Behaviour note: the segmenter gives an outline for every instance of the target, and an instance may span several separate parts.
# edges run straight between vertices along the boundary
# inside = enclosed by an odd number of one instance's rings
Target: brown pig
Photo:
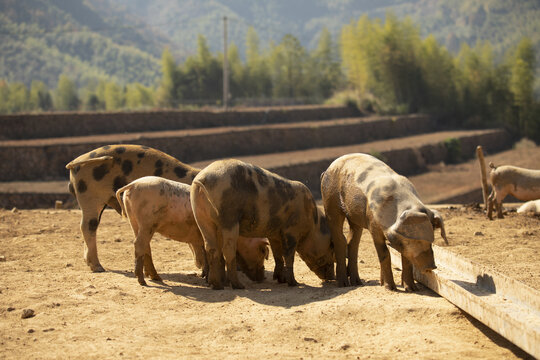
[[[325,216],[317,206],[309,189],[300,182],[289,180],[256,166],[232,159],[213,162],[201,171],[194,179],[191,189],[191,199],[196,221],[203,235],[209,266],[209,282],[214,289],[222,289],[226,272],[221,259],[225,258],[227,270],[226,274],[233,288],[244,288],[236,275],[236,240],[239,235],[249,237],[265,237],[269,239],[275,262],[273,278],[281,282],[286,282],[291,286],[297,285],[293,270],[295,249],[311,270],[322,279],[332,279],[334,275],[330,234]]]
[[[101,147],[81,155],[66,165],[70,173],[69,191],[75,196],[82,212],[80,227],[85,242],[84,257],[91,270],[95,272],[105,271],[98,258],[96,236],[102,213],[107,205],[113,208],[120,213],[120,206],[115,196],[115,192],[135,179],[145,176],[154,175],[189,184],[200,170],[183,163],[173,157],[158,150],[144,146],[138,145],[116,144]]]
[[[357,153],[345,155],[335,160],[321,176],[321,189],[323,201],[332,234],[336,259],[336,274],[338,286],[361,285],[357,264],[358,245],[364,227],[370,231],[376,248],[381,268],[381,284],[392,290],[396,289],[392,274],[390,256],[385,240],[401,253],[403,266],[402,279],[403,284],[408,291],[416,290],[411,263],[421,271],[428,271],[436,268],[433,256],[432,245],[434,238],[434,228],[440,227],[443,239],[447,242],[442,218],[438,213],[429,209],[421,202],[413,185],[408,179],[395,173],[389,166],[371,155]],[[347,241],[343,234],[343,225],[346,218],[351,229]]]
[[[177,241],[188,243],[193,251],[196,263],[199,268],[203,267],[203,276],[207,274],[207,264],[203,239],[194,218],[190,198],[190,186],[185,184],[154,176],[148,176],[137,179],[116,191],[116,197],[122,209],[122,214],[127,216],[136,237],[135,244],[135,273],[141,285],[146,285],[143,274],[143,263],[147,276],[154,280],[162,281],[155,269],[151,255],[150,240],[156,232]],[[237,255],[240,269],[251,279],[255,281],[262,281],[264,277],[264,261],[269,255],[268,243],[267,239],[238,237]]]

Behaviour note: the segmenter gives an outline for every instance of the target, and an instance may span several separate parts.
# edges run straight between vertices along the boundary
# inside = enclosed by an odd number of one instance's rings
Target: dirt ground
[[[362,238],[359,259],[360,276],[367,283],[361,287],[337,288],[335,282],[322,283],[297,256],[294,273],[301,286],[292,288],[272,280],[273,259],[266,261],[267,279],[261,283],[253,283],[241,274],[246,290],[211,290],[199,276],[188,246],[156,235],[152,244],[154,261],[164,283],[148,281],[149,287],[141,287],[133,275],[133,236],[128,223],[112,210],[105,210],[98,232],[98,250],[106,273],[91,273],[83,260],[83,240],[78,228],[80,210],[0,210],[0,333],[1,359],[96,358],[246,358],[250,359],[273,358],[447,359],[452,358],[507,359],[528,357],[524,352],[428,289],[423,287],[418,293],[404,293],[402,286],[392,293],[379,285],[379,265],[370,236],[366,231]],[[452,251],[540,289],[539,253],[540,218],[510,212],[505,219],[490,221],[474,207],[442,208]],[[36,315],[22,320],[23,309],[33,309]],[[394,269],[395,283],[400,284],[400,270]],[[440,236],[436,233],[436,244],[443,244]]]

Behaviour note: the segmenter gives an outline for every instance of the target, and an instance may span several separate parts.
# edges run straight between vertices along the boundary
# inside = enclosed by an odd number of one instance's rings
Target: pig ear
[[[412,210],[405,210],[400,216],[398,220],[390,229],[393,232],[407,239],[416,240],[422,240],[430,242],[434,242],[433,227],[429,217],[426,213]]]
[[[433,214],[432,224],[434,229],[436,228],[440,228],[441,230],[441,236],[444,240],[446,245],[450,245],[447,239],[445,228],[443,219],[439,212],[435,210],[431,210]]]
[[[266,241],[260,244],[259,246],[260,252],[264,254],[264,257],[267,261],[269,258],[269,246],[268,248],[269,243],[267,239]]]

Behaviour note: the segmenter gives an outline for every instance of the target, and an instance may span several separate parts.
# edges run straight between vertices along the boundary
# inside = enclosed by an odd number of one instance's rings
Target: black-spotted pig
[[[361,285],[357,264],[358,247],[363,228],[368,229],[373,237],[381,268],[381,284],[390,289],[395,289],[389,252],[385,240],[401,253],[403,266],[402,280],[406,290],[411,291],[416,289],[414,282],[411,263],[419,270],[426,271],[436,268],[433,256],[432,244],[434,240],[434,228],[440,227],[442,236],[447,243],[443,222],[440,215],[424,206],[411,182],[406,178],[397,174],[387,165],[373,156],[365,154],[349,154],[336,159],[321,176],[321,189],[324,206],[332,233],[336,258],[336,274],[338,286]],[[343,236],[343,225],[346,218],[350,227],[348,240]]]
[[[105,271],[98,258],[96,239],[96,235],[103,210],[108,205],[120,213],[120,206],[115,196],[117,190],[138,178],[150,175],[158,176],[189,184],[200,170],[183,163],[173,157],[155,149],[144,146],[134,145],[117,144],[104,146],[79,156],[65,166],[70,172],[69,191],[75,196],[82,211],[82,216],[80,227],[85,242],[84,257],[91,270],[95,272]]]
[[[239,235],[249,237],[265,237],[269,239],[275,262],[273,277],[280,282],[286,282],[291,286],[297,285],[293,270],[295,249],[311,270],[322,279],[333,279],[334,273],[330,234],[325,216],[317,206],[309,189],[300,182],[289,180],[256,166],[232,159],[213,162],[201,171],[195,178],[191,187],[191,201],[196,221],[203,235],[209,266],[209,283],[215,289],[222,289],[225,277],[224,256],[227,268],[227,276],[233,288],[244,288],[236,275],[236,240]]]

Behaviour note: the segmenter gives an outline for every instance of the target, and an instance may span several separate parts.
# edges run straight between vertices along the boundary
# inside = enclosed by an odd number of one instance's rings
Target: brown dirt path
[[[523,352],[425,287],[419,293],[390,292],[379,286],[379,268],[374,247],[366,231],[362,240],[359,261],[360,274],[367,286],[352,288],[337,288],[334,283],[322,284],[298,257],[295,266],[295,274],[301,286],[293,288],[272,281],[270,270],[264,283],[252,283],[241,274],[246,290],[213,291],[199,278],[187,245],[156,236],[152,244],[155,265],[165,282],[149,282],[149,287],[140,287],[133,275],[133,236],[128,224],[111,210],[105,210],[99,230],[98,244],[101,261],[108,272],[92,274],[82,259],[82,238],[79,231],[80,210],[32,210],[14,211],[0,210],[0,272],[0,334],[1,358],[11,359],[32,358],[44,359],[55,358],[148,358],[259,359],[263,358],[432,359],[466,358],[473,359],[511,359],[527,356]],[[534,217],[519,217],[513,212],[504,220],[489,221],[472,209],[443,210],[451,244],[450,249],[493,266],[538,288],[540,219]],[[21,319],[22,310],[28,308],[35,310],[35,317]],[[400,283],[400,271],[394,270],[395,282]],[[273,260],[266,262],[267,270],[273,269]],[[474,235],[473,231],[481,231],[484,235]]]

